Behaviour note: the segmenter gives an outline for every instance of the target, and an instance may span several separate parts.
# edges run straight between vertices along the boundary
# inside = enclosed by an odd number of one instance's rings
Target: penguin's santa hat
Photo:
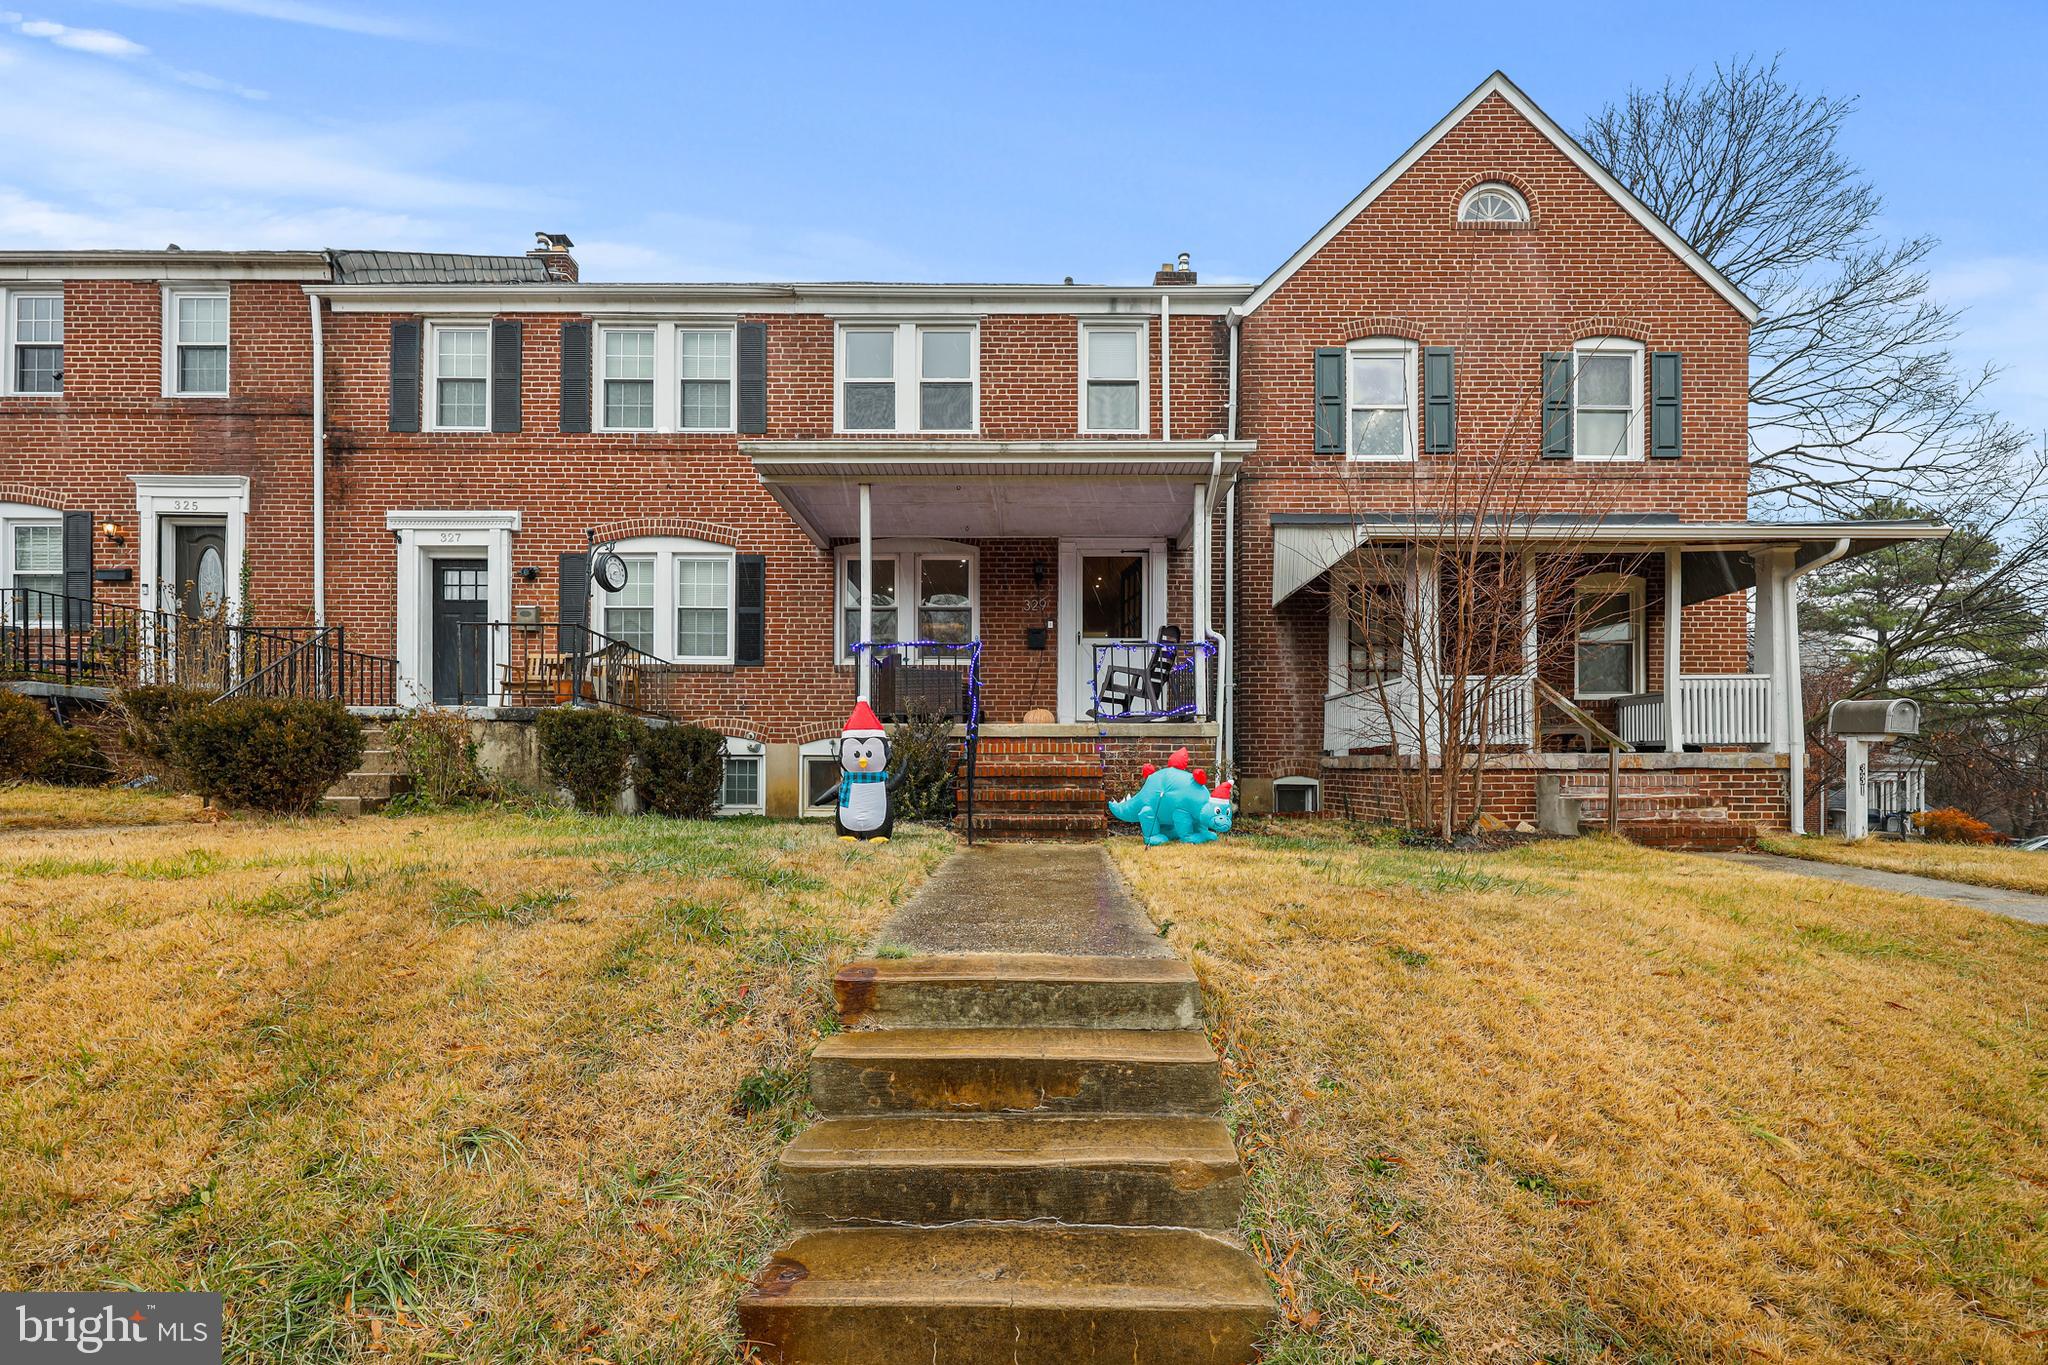
[[[886,731],[866,699],[858,699],[842,731],[842,737],[851,738],[885,737]]]

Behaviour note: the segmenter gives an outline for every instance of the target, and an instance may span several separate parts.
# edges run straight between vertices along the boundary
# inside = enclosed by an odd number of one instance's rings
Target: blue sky
[[[1678,4],[1615,7],[1326,5],[928,5],[346,4],[301,0],[0,0],[0,246],[382,247],[522,251],[539,227],[571,233],[589,279],[1140,279],[1169,254],[1187,249],[1206,279],[1259,279],[1492,68],[1501,67],[1568,129],[1627,88],[1739,53],[1777,53],[1803,87],[1860,96],[1848,147],[1886,195],[1888,229],[1943,238],[1933,274],[1941,297],[1970,308],[1964,354],[2008,366],[1997,400],[2033,428],[2048,428],[2048,251],[2039,199],[2048,183],[2048,101],[2034,68],[2048,45],[2048,4]]]

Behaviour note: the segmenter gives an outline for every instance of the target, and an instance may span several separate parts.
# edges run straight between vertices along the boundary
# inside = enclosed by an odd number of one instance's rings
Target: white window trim
[[[592,354],[593,432],[638,435],[657,433],[692,435],[734,434],[737,430],[738,347],[736,322],[721,319],[678,321],[615,318],[597,321]],[[651,331],[655,334],[655,358],[653,422],[652,427],[613,427],[605,424],[604,332],[613,331]],[[682,426],[680,335],[685,332],[721,332],[727,334],[731,374],[726,381],[729,389],[728,422],[721,426]]]
[[[488,620],[505,623],[511,619],[512,539],[521,529],[524,515],[518,510],[394,510],[385,512],[385,527],[397,538],[395,655],[397,700],[402,707],[431,703],[433,658],[431,601],[434,560],[441,557],[486,559]],[[496,678],[511,656],[507,627],[490,631],[486,677]],[[238,543],[231,522],[230,545],[234,551]]]
[[[1149,325],[1141,321],[1093,321],[1084,319],[1079,323],[1077,349],[1077,370],[1078,432],[1083,435],[1149,436],[1151,432],[1149,378],[1151,364]],[[1088,425],[1089,359],[1089,341],[1093,333],[1109,331],[1132,332],[1136,334],[1138,366],[1137,385],[1139,423],[1134,428],[1094,428]]]
[[[1580,579],[1574,586],[1573,662],[1574,666],[1573,694],[1574,700],[1607,700],[1641,694],[1646,686],[1647,645],[1644,579],[1639,575],[1593,574]],[[1603,596],[1623,591],[1628,596],[1633,639],[1632,684],[1629,690],[1620,692],[1590,692],[1583,690],[1579,676],[1579,633],[1585,625],[1578,598],[1595,593]]]
[[[1643,408],[1644,374],[1644,345],[1626,338],[1587,338],[1576,343],[1573,349],[1572,385],[1572,431],[1573,457],[1576,461],[1617,463],[1642,461],[1644,432]],[[1579,389],[1586,357],[1626,355],[1630,362],[1628,434],[1624,451],[1618,454],[1586,452],[1580,448],[1581,432]]]
[[[622,558],[653,557],[653,635],[651,656],[671,664],[729,666],[733,664],[737,614],[736,593],[736,552],[732,547],[713,542],[681,537],[641,537],[618,542],[612,547]],[[726,565],[725,648],[721,655],[678,655],[678,565],[680,561],[718,560]],[[603,634],[610,594],[592,584],[592,627]]]
[[[1321,814],[1321,784],[1318,778],[1303,776],[1284,776],[1273,779],[1274,796],[1272,808],[1275,814],[1281,813],[1279,795],[1282,790],[1305,790],[1309,795],[1307,810],[1298,814]]]
[[[162,396],[169,398],[219,398],[228,396],[232,390],[234,370],[234,315],[232,290],[226,283],[218,284],[168,284],[163,287],[162,318]],[[220,297],[226,301],[228,312],[228,335],[226,363],[223,387],[216,391],[188,391],[178,388],[176,301],[184,297]]]
[[[917,639],[919,566],[924,559],[967,559],[969,574],[970,639],[980,640],[980,579],[977,548],[967,544],[941,540],[882,539],[872,542],[871,559],[876,564],[886,559],[896,561],[896,604],[899,637]],[[831,595],[835,640],[835,659],[842,664],[855,662],[850,653],[840,595],[849,560],[858,562],[860,551],[858,542],[837,547]]]
[[[836,736],[799,745],[797,765],[797,795],[799,819],[830,819],[836,807],[836,783],[833,800],[813,806],[809,801],[809,771],[811,763],[821,761],[830,763],[835,773],[839,770],[838,747],[839,741]]]
[[[0,395],[55,399],[64,396],[63,367],[61,361],[59,388],[54,391],[31,391],[17,388],[16,348],[18,344],[16,304],[19,299],[42,297],[58,299],[61,308],[64,296],[61,288],[34,287],[30,288],[0,289]],[[60,345],[60,350],[68,349],[68,341]]]
[[[1457,222],[1464,223],[1469,221],[1493,225],[1504,220],[1467,220],[1466,214],[1473,201],[1483,194],[1494,193],[1506,198],[1518,210],[1518,216],[1513,222],[1527,224],[1530,220],[1530,212],[1526,198],[1511,185],[1500,181],[1487,181],[1473,187],[1462,196],[1458,205]]]
[[[33,527],[57,528],[60,539],[60,575],[62,571],[62,515],[50,509],[31,504],[0,502],[0,588],[11,589],[15,587],[15,536],[20,529]],[[30,629],[38,629],[57,624],[39,619],[28,623]],[[0,619],[0,628],[12,624],[10,620]]]
[[[980,330],[978,318],[926,318],[910,321],[843,319],[835,325],[833,394],[834,402],[834,430],[836,434],[880,436],[891,433],[884,429],[849,429],[845,423],[846,337],[850,331],[895,331],[892,378],[896,393],[894,434],[917,434],[925,431],[921,424],[921,332],[926,329],[968,332],[970,361],[969,372],[971,423],[967,428],[935,428],[932,433],[965,439],[980,434]],[[880,379],[854,382],[883,383]]]
[[[1418,343],[1390,336],[1355,339],[1346,346],[1344,383],[1345,395],[1343,436],[1347,461],[1359,463],[1413,463],[1416,457],[1417,438]],[[1403,453],[1396,456],[1367,456],[1354,453],[1352,446],[1352,416],[1354,409],[1352,386],[1353,360],[1359,357],[1382,357],[1398,356],[1404,364],[1404,381]]]
[[[427,328],[423,396],[423,428],[428,431],[463,433],[484,433],[490,431],[492,406],[491,320],[479,318],[430,321]],[[484,395],[481,424],[469,426],[444,425],[440,420],[438,334],[448,331],[480,331],[485,337]]]
[[[767,768],[766,745],[758,740],[737,736],[726,736],[724,742],[726,762],[737,759],[753,761],[757,766],[756,802],[743,806],[729,806],[723,803],[723,781],[721,785],[720,801],[715,812],[719,816],[764,815],[767,784]]]

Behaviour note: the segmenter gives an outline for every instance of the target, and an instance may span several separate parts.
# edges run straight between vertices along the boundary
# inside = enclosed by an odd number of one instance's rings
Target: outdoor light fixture
[[[126,537],[121,527],[115,521],[109,520],[102,523],[99,529],[102,536],[110,542],[117,545],[123,545],[126,541]]]
[[[528,566],[518,569],[515,575],[523,582],[529,584],[536,582],[540,573],[538,567]]]
[[[1042,587],[1045,583],[1047,574],[1047,563],[1042,559],[1033,561],[1032,572],[1034,586]]]

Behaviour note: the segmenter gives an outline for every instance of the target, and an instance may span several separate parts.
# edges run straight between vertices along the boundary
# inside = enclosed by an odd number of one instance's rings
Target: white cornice
[[[1163,294],[1176,314],[1221,315],[1242,302],[1252,288],[1249,284],[1176,286],[989,284],[674,284],[426,285],[308,285],[306,290],[326,298],[335,312],[450,314],[489,312],[556,313],[599,316],[704,316],[729,318],[738,313],[804,313],[837,316],[912,316],[1003,313],[1115,315],[1156,315]]]
[[[0,251],[0,280],[126,279],[156,281],[239,279],[303,281],[325,281],[331,272],[324,252],[120,251],[116,250],[38,251]]]
[[[385,515],[387,531],[474,530],[519,532],[522,524],[522,512],[517,509],[505,510],[388,510]]]

